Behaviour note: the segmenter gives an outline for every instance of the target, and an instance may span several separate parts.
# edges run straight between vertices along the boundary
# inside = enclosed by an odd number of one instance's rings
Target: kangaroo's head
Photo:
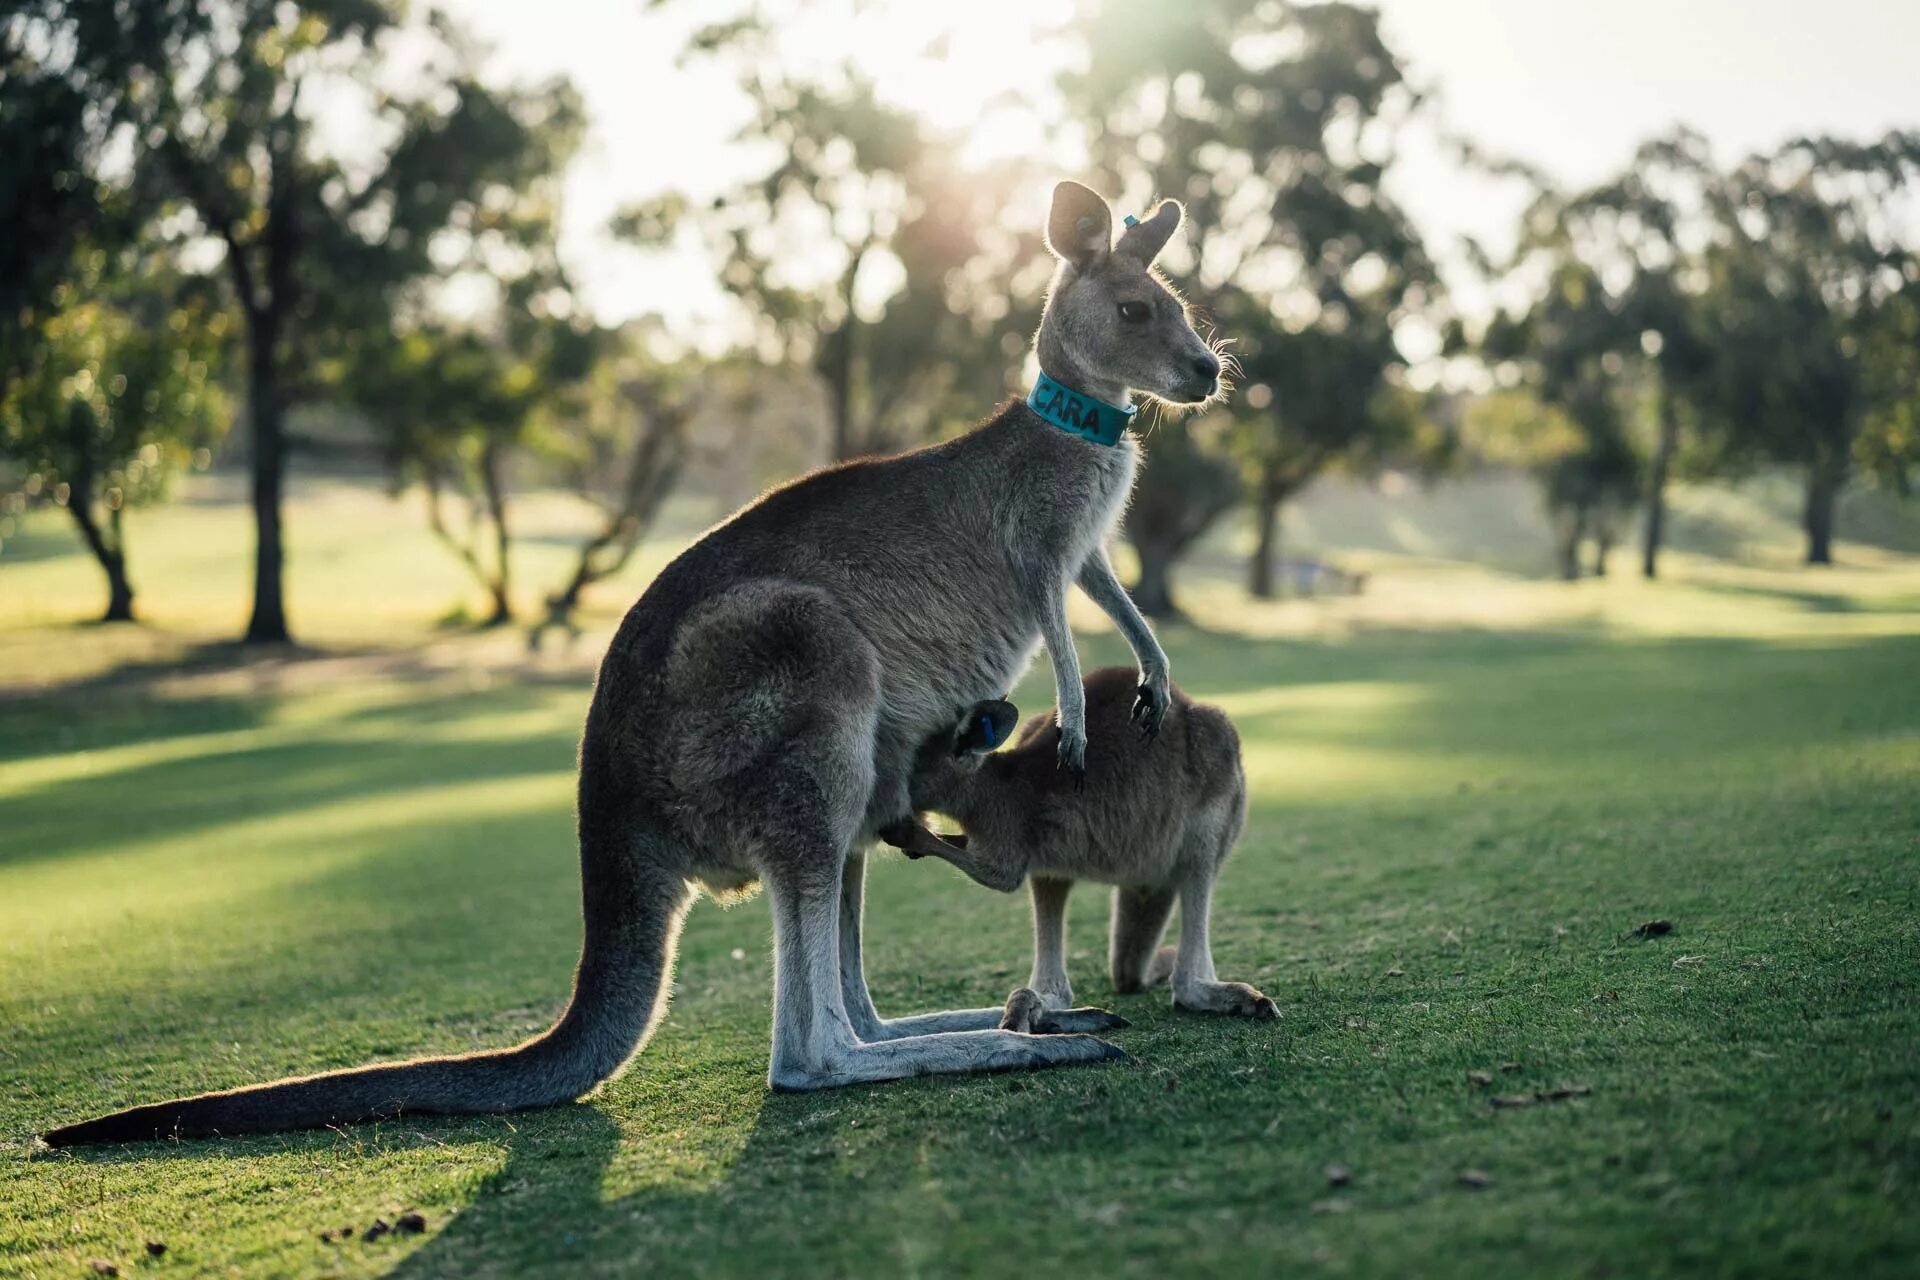
[[[951,813],[962,805],[967,784],[977,775],[983,758],[1009,739],[1018,720],[1018,709],[1005,700],[988,700],[967,709],[956,726],[931,735],[918,749],[909,782],[909,798],[914,814],[931,811]],[[966,835],[936,835],[910,815],[879,831],[880,838],[911,856],[950,856],[967,845]]]
[[[1068,386],[1112,403],[1124,403],[1135,390],[1176,405],[1199,405],[1219,393],[1222,364],[1218,351],[1196,332],[1184,304],[1151,266],[1181,221],[1183,210],[1178,201],[1164,200],[1152,215],[1125,228],[1115,241],[1111,211],[1102,196],[1079,184],[1067,180],[1056,185],[1047,227],[1047,244],[1059,261],[1035,344],[1043,371]]]
[[[967,710],[955,726],[930,736],[918,751],[909,785],[910,800],[916,811],[945,811],[954,803],[964,783],[978,771],[985,756],[1009,740],[1019,720],[1019,710],[1009,701],[997,699],[979,702]]]

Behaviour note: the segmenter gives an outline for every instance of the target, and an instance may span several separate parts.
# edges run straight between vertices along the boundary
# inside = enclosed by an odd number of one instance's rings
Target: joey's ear
[[[1102,258],[1110,251],[1112,239],[1112,215],[1104,199],[1092,190],[1076,182],[1062,181],[1055,186],[1046,232],[1047,245],[1055,256],[1081,270]]]
[[[1183,208],[1177,200],[1164,200],[1150,217],[1135,222],[1124,230],[1114,250],[1116,254],[1123,254],[1145,266],[1153,262],[1182,221]]]
[[[1018,722],[1019,714],[1015,706],[1006,700],[989,700],[976,704],[959,727],[955,737],[954,755],[984,754],[992,751],[1008,740]]]

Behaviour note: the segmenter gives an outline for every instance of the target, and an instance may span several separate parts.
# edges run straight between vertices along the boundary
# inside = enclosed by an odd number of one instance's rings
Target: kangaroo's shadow
[[[466,1276],[477,1272],[518,1273],[544,1268],[562,1270],[585,1255],[602,1202],[602,1186],[623,1142],[621,1128],[602,1106],[588,1103],[511,1116],[507,1163],[476,1188],[468,1204],[426,1243],[400,1261],[389,1274],[402,1277]]]

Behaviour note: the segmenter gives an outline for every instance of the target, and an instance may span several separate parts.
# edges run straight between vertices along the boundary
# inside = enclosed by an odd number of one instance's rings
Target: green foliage
[[[131,617],[132,589],[127,579],[123,511],[164,498],[174,474],[197,461],[204,466],[208,448],[225,430],[229,414],[220,372],[228,347],[227,316],[217,297],[182,277],[160,256],[88,247],[77,252],[41,307],[26,307],[6,344],[10,377],[0,382],[0,538],[19,514],[39,502],[62,506],[72,516],[109,579],[109,619]]]
[[[7,482],[16,493],[47,499],[61,493],[109,510],[137,506],[166,497],[171,476],[219,439],[229,413],[220,373],[228,344],[227,317],[216,300],[155,261],[116,260],[102,249],[82,250],[74,274],[51,292],[49,314],[24,326],[33,346],[19,358],[23,367],[0,401],[0,455],[8,464]]]
[[[1920,467],[1920,281],[1918,277],[1886,301],[1861,339],[1861,360],[1864,367],[1866,408],[1860,436],[1854,443],[1854,458],[1862,469],[1905,497],[1911,494],[1913,471]]]
[[[1716,358],[1707,390],[1709,409],[1726,432],[1733,456],[1796,465],[1807,474],[1808,561],[1830,562],[1835,495],[1858,460],[1893,475],[1909,446],[1874,433],[1899,427],[1903,389],[1898,343],[1912,291],[1920,278],[1920,251],[1899,239],[1897,210],[1920,182],[1920,134],[1895,132],[1864,145],[1827,138],[1796,139],[1772,154],[1752,157],[1732,172],[1717,199],[1719,238],[1704,254],[1716,331]]]

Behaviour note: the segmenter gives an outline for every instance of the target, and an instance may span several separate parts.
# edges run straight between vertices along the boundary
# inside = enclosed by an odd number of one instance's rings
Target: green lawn
[[[1166,632],[1177,680],[1233,713],[1246,740],[1254,812],[1215,909],[1218,968],[1279,1000],[1278,1023],[1224,1024],[1104,991],[1104,902],[1084,892],[1072,948],[1078,993],[1127,1014],[1129,1064],[1014,1076],[929,1080],[798,1097],[766,1092],[770,930],[761,904],[693,911],[669,1019],[632,1069],[587,1103],[513,1117],[417,1121],[244,1140],[48,1153],[30,1142],[47,1124],[163,1096],[388,1057],[505,1044],[545,1024],[564,997],[578,934],[570,772],[593,654],[526,664],[500,641],[446,639],[454,659],[312,663],[308,676],[81,681],[0,702],[0,1274],[79,1275],[97,1258],[133,1274],[415,1275],[945,1275],[1898,1275],[1920,1248],[1920,559],[1861,552],[1832,575],[1679,558],[1675,582],[1563,585],[1386,558],[1362,600],[1247,608],[1225,583],[1196,582],[1188,598],[1210,625]],[[944,867],[882,858],[870,892],[869,973],[883,1013],[998,1002],[1026,971],[1025,901],[986,893]],[[68,552],[0,569],[0,593],[38,582],[33,609],[0,617],[0,684],[34,684],[74,654],[174,657],[209,624],[191,600],[208,579],[170,568],[160,529],[144,586],[168,629],[120,634],[69,626],[95,586]],[[309,569],[295,606],[349,636],[357,558],[430,564],[416,542],[396,551],[370,517]],[[387,619],[369,625],[420,636],[459,583],[436,562]],[[423,1212],[425,1234],[323,1244],[321,1230]],[[1591,1091],[1511,1109],[1489,1102],[1562,1086]],[[1119,655],[1111,634],[1081,637],[1089,663]],[[1017,698],[1031,714],[1048,700],[1032,678]]]

